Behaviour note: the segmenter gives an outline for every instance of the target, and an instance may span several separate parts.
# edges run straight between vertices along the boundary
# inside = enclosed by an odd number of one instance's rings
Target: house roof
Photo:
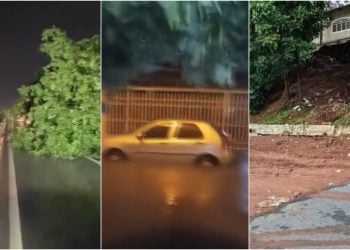
[[[333,12],[341,10],[346,8],[350,8],[350,4],[348,3],[349,4],[344,4],[344,5],[329,9],[329,12]]]

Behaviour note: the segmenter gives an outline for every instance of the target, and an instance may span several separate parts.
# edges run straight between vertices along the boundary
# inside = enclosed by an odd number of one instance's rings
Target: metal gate
[[[247,91],[233,90],[201,89],[191,88],[144,87],[128,87],[130,88],[111,91],[103,94],[103,109],[104,129],[106,134],[116,134],[129,132],[149,121],[157,119],[187,119],[207,121],[231,134],[237,148],[247,149],[248,141],[248,95]]]

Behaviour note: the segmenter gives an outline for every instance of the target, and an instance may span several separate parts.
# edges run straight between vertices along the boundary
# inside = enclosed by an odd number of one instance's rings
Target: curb
[[[350,135],[350,126],[323,125],[291,125],[287,124],[283,125],[274,125],[254,124],[250,124],[249,128],[250,136],[265,135],[284,135],[307,136],[335,136]]]
[[[91,157],[86,156],[85,158],[84,156],[84,158],[93,162],[99,166],[101,166],[101,162]]]

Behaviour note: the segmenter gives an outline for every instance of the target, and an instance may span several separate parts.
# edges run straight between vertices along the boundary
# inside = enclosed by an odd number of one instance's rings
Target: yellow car
[[[103,140],[103,156],[115,160],[121,160],[137,158],[145,158],[150,156],[154,159],[158,159],[163,156],[170,160],[172,158],[188,160],[200,165],[208,165],[215,166],[220,165],[225,165],[231,162],[233,157],[233,152],[232,141],[228,135],[206,122],[190,120],[172,120],[156,120],[148,123],[133,132],[126,134],[108,137]]]

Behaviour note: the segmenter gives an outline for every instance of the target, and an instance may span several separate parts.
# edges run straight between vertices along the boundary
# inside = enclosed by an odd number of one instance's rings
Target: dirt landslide
[[[250,143],[250,216],[255,217],[260,214],[274,210],[278,205],[285,202],[289,202],[304,195],[324,189],[332,186],[350,182],[350,136],[336,137],[309,137],[287,136],[256,136],[251,138]]]
[[[316,53],[312,59],[299,71],[300,78],[299,83],[296,78],[296,72],[291,71],[288,78],[290,95],[288,99],[282,83],[280,90],[273,94],[267,102],[268,104],[258,114],[251,117],[251,123],[295,123],[316,124],[329,123],[350,124],[350,116],[348,115],[350,108],[350,58],[349,53],[350,47],[350,43],[329,47],[324,47]]]

